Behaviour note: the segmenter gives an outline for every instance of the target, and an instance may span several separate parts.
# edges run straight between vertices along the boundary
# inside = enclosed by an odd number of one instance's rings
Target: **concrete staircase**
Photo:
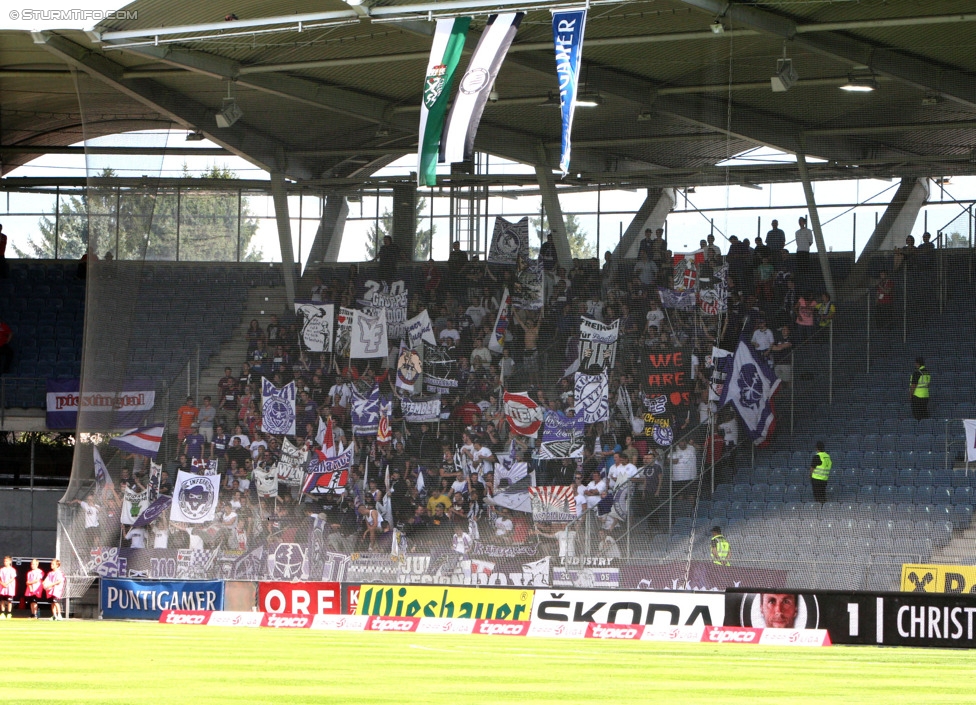
[[[949,544],[942,548],[934,550],[930,562],[934,564],[959,565],[971,565],[976,563],[976,525],[961,531],[953,531],[953,537]]]
[[[272,314],[278,315],[280,320],[288,318],[285,310],[286,296],[284,287],[256,287],[250,289],[242,320],[230,338],[223,343],[217,355],[212,358],[209,365],[200,371],[200,399],[207,395],[213,398],[215,407],[218,403],[217,394],[217,383],[224,373],[224,367],[230,367],[234,375],[238,374],[246,356],[247,349],[246,332],[252,319],[257,319],[262,328],[266,328]]]

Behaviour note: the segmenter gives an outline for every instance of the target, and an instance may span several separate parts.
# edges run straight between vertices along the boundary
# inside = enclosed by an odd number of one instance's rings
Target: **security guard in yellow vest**
[[[720,527],[716,526],[711,529],[712,536],[711,539],[711,554],[714,565],[726,566],[730,566],[731,550],[730,544],[724,536]]]
[[[817,451],[813,457],[811,464],[811,482],[814,498],[818,502],[822,504],[826,501],[826,487],[832,465],[831,457],[825,452],[825,448],[822,441],[818,441],[816,445]]]
[[[915,370],[912,375],[910,382],[910,397],[912,413],[914,418],[919,421],[929,417],[928,408],[928,404],[930,393],[930,388],[931,376],[926,368],[922,357],[917,357],[915,363]]]

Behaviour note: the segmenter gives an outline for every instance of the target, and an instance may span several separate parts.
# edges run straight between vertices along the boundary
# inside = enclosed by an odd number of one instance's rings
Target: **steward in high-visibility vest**
[[[731,546],[727,539],[722,534],[721,528],[717,526],[712,528],[711,547],[711,553],[714,564],[722,566],[730,566]]]
[[[910,381],[910,398],[913,417],[917,420],[921,420],[929,417],[928,408],[928,403],[930,395],[930,391],[931,375],[926,368],[922,357],[917,357],[915,363],[915,370],[912,375]]]
[[[822,441],[818,441],[816,445],[817,450],[811,462],[811,484],[815,501],[823,504],[826,500],[826,488],[832,466],[832,461],[830,455],[826,452]]]

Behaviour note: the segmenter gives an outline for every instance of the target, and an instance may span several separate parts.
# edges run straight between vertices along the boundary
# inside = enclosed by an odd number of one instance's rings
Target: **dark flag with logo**
[[[440,146],[439,162],[459,162],[473,158],[475,137],[481,117],[500,68],[525,13],[505,13],[490,16],[465,73],[461,78],[447,122]]]

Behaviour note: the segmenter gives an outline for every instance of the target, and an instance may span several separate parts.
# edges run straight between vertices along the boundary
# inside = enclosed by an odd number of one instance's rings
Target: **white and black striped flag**
[[[483,112],[501,65],[514,38],[525,13],[491,14],[466,70],[460,81],[441,141],[439,162],[460,162],[473,158],[476,132]]]

